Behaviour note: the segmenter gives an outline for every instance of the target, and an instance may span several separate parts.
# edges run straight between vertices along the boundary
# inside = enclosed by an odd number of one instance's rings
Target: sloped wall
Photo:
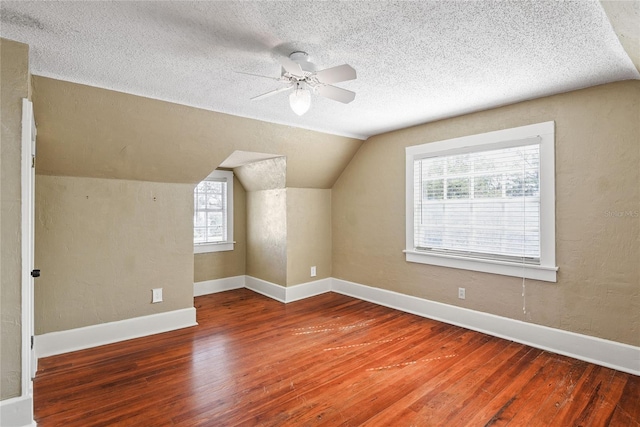
[[[236,150],[275,154],[287,157],[287,186],[305,188],[331,188],[339,175],[362,143],[358,140],[244,118],[58,80],[34,76],[34,109],[39,128],[39,158],[37,173],[47,175],[79,176],[159,182],[198,183]]]
[[[640,1],[636,0],[632,1],[602,0],[600,2],[611,23],[612,26],[626,52],[638,70],[640,72],[640,27],[637,22],[640,22]]]
[[[0,309],[1,313],[0,332],[2,343],[0,357],[0,400],[21,395],[21,327],[22,323],[21,300],[21,274],[22,268],[21,245],[21,163],[22,99],[29,97],[29,74],[28,65],[29,49],[27,45],[0,38],[0,100],[0,114],[2,122],[1,133],[1,200],[0,204],[1,250],[0,274],[1,278],[0,293]]]
[[[286,188],[287,166],[286,157],[279,157],[277,158],[269,159],[255,162],[242,166],[234,168],[234,172],[243,186],[248,192]]]
[[[640,189],[640,81],[627,81],[586,89],[450,119],[372,137],[361,148],[332,189],[333,277],[510,318],[634,345],[640,345]],[[403,252],[405,240],[405,147],[435,141],[553,120],[556,124],[556,242],[558,283],[549,283],[526,280],[524,298],[522,279],[406,262]],[[457,287],[466,287],[466,300],[457,299]]]

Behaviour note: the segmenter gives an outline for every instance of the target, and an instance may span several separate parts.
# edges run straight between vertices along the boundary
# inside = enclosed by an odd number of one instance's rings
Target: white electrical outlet
[[[317,273],[316,272],[316,266],[311,266],[310,272],[310,276],[312,277],[316,277]]]
[[[156,289],[152,289],[152,303],[158,303],[163,301],[163,299],[162,288],[154,288]]]
[[[458,288],[458,298],[461,299],[465,299],[465,288]]]

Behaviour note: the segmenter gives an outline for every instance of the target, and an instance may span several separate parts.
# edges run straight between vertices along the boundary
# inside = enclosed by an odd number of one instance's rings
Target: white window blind
[[[194,190],[194,245],[223,242],[227,241],[227,178],[208,178],[199,183]]]
[[[519,261],[534,264],[540,264],[540,144],[527,140],[528,145],[423,158],[414,160],[414,247],[419,250],[490,259]]]

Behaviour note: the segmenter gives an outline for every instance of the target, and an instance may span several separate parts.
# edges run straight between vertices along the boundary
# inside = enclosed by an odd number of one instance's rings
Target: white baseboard
[[[245,288],[245,275],[240,276],[230,277],[226,278],[196,282],[194,284],[194,296],[199,296],[236,289]]]
[[[318,280],[288,287],[285,288],[286,295],[285,300],[287,303],[307,298],[331,291],[332,283],[332,278],[326,278]]]
[[[246,276],[245,287],[253,291],[261,294],[284,303],[286,302],[286,287],[279,285],[260,279],[250,276]]]
[[[34,339],[34,345],[36,356],[40,358],[103,345],[174,330],[197,325],[196,318],[196,310],[193,306],[188,308],[101,324],[40,335],[36,335]]]
[[[636,375],[640,375],[640,348],[625,344],[530,323],[436,302],[334,278],[331,287],[332,291],[381,305],[495,336],[600,365]]]
[[[18,427],[37,426],[33,419],[33,400],[31,396],[21,396],[0,401],[0,426],[5,427]]]
[[[305,283],[287,287],[250,276],[246,276],[245,287],[256,292],[284,303],[288,303],[307,298],[331,291],[332,278],[327,278]]]

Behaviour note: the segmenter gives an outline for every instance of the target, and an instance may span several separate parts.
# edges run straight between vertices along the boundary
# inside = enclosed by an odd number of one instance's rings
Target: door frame
[[[33,289],[33,278],[30,274],[34,268],[34,259],[35,191],[35,146],[36,130],[32,102],[23,98],[22,105],[21,191],[22,237],[22,302],[21,306],[22,322],[22,337],[21,396],[26,397],[31,397],[33,393],[32,379],[35,375],[35,369],[37,362],[32,344],[32,337],[34,332]]]

